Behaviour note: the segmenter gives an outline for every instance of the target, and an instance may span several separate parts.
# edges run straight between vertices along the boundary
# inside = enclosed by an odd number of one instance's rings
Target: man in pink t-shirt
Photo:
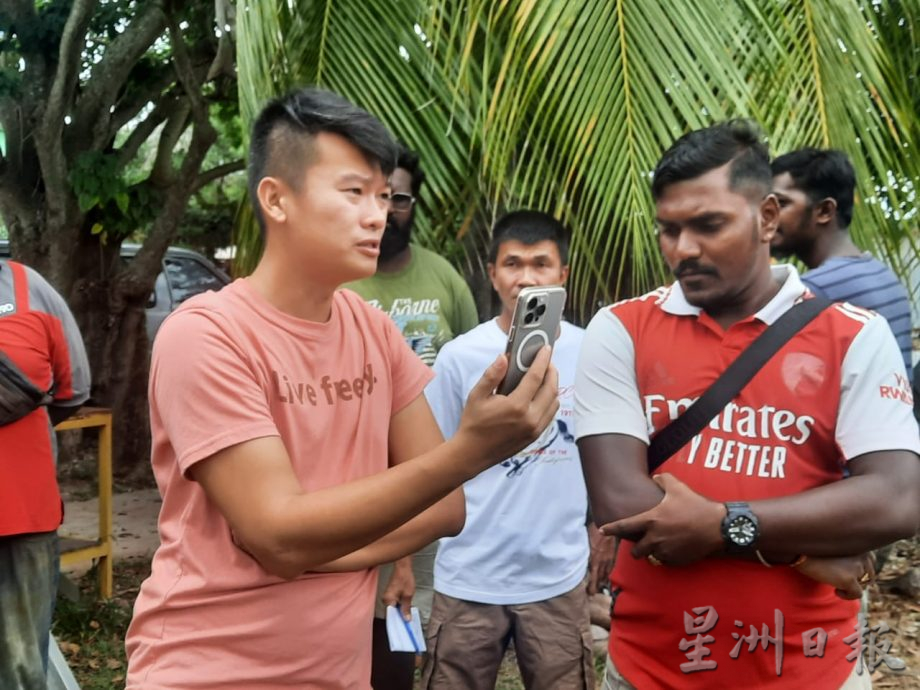
[[[557,375],[543,351],[521,385],[509,397],[491,394],[506,371],[504,359],[495,360],[470,398],[458,435],[444,443],[422,392],[431,375],[386,316],[339,285],[374,273],[388,208],[389,176],[397,150],[387,130],[374,118],[333,93],[308,88],[269,103],[254,124],[250,154],[249,191],[266,241],[264,254],[252,276],[189,301],[165,322],[154,345],[149,392],[153,439],[152,464],[163,501],[159,524],[161,543],[139,595],[126,642],[129,659],[127,688],[167,689],[369,688],[372,614],[377,564],[395,560],[442,536],[458,533],[464,522],[463,482],[534,440],[555,415]]]

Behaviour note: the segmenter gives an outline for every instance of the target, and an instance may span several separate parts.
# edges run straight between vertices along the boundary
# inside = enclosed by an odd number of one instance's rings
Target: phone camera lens
[[[525,314],[524,321],[525,324],[529,324],[533,322],[534,318],[534,313],[530,312],[529,312]]]
[[[545,313],[546,309],[546,304],[542,304],[537,307],[536,312],[537,316],[541,316]]]
[[[529,301],[528,299],[527,307],[528,309],[533,310],[537,305],[538,301],[536,297],[532,297]]]

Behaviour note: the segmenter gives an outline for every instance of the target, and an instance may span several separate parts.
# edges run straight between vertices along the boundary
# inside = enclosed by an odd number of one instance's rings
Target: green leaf
[[[85,193],[78,194],[78,204],[81,211],[85,213],[99,204],[99,196]]]
[[[92,226],[91,231],[91,235],[98,235],[103,232],[104,229],[102,224],[97,222]]]
[[[127,215],[130,205],[130,198],[128,194],[124,192],[120,192],[115,195],[115,200],[118,207],[122,214]]]

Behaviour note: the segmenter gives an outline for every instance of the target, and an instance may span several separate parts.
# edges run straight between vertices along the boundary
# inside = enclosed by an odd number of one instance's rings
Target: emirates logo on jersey
[[[722,431],[744,439],[775,441],[800,445],[805,443],[808,439],[815,421],[814,417],[806,415],[797,415],[791,411],[767,405],[756,408],[729,403],[709,424],[709,428]],[[650,434],[676,418],[697,399],[683,398],[679,400],[670,400],[661,395],[647,395],[644,399],[647,422]],[[662,413],[668,414],[665,420],[658,419]]]
[[[708,425],[714,433],[702,432],[692,439],[686,459],[687,464],[701,463],[705,468],[741,475],[778,479],[785,479],[785,463],[789,444],[802,445],[810,438],[815,422],[814,417],[767,405],[756,408],[729,403]],[[668,399],[662,395],[646,395],[643,400],[650,434],[668,424],[694,402],[696,398]]]

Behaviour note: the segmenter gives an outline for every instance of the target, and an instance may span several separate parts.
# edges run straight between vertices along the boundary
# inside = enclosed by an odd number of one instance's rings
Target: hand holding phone
[[[508,362],[504,354],[497,357],[470,392],[461,419],[459,429],[449,443],[463,439],[469,443],[464,454],[474,475],[492,465],[513,455],[534,441],[554,419],[559,407],[558,392],[558,373],[550,362],[551,349],[547,346],[539,349],[532,364],[515,389],[508,395],[496,395],[495,392],[507,372]]]
[[[566,293],[562,286],[537,286],[522,289],[517,298],[509,332],[506,350],[508,361],[508,370],[496,393],[507,395],[514,390],[530,367],[538,351],[545,345],[552,347],[559,331]]]

